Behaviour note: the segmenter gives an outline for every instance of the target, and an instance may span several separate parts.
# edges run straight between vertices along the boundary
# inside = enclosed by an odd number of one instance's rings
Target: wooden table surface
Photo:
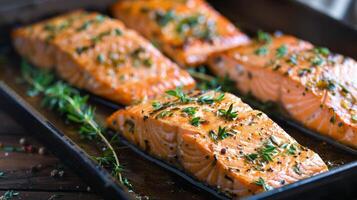
[[[39,154],[37,149],[43,146],[25,130],[20,126],[20,122],[16,122],[8,115],[3,112],[0,107],[0,148],[0,175],[0,199],[8,191],[18,192],[18,196],[10,199],[39,200],[70,200],[74,199],[79,200],[87,200],[102,199],[101,197],[91,191],[90,187],[85,183],[75,174],[65,166],[64,167],[58,159],[49,153],[43,155]],[[26,152],[14,152],[11,147],[22,147],[19,142],[21,138],[25,138],[28,144],[31,145],[34,152],[30,153],[31,148],[28,145]],[[62,178],[58,175],[63,173]]]

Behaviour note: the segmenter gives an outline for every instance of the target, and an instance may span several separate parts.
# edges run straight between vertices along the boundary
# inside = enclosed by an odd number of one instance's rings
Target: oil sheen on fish
[[[172,163],[176,163],[199,180],[208,184],[236,198],[253,194],[283,186],[328,170],[327,167],[318,154],[299,144],[282,129],[262,112],[254,110],[234,95],[215,91],[201,92],[193,92],[186,94],[178,89],[174,91],[168,91],[167,95],[152,101],[128,107],[118,111],[108,118],[107,122],[109,127],[115,130],[131,142],[154,156]]]
[[[194,81],[186,71],[182,70],[175,64],[165,57],[149,42],[134,31],[126,28],[120,21],[112,19],[97,13],[81,11],[75,11],[54,18],[25,27],[17,29],[12,33],[14,45],[19,54],[31,61],[36,66],[49,69],[53,69],[57,72],[59,76],[77,87],[85,89],[95,94],[122,104],[128,105],[145,99],[150,98],[162,93],[166,90],[181,86],[187,89],[191,89],[195,85]]]
[[[245,43],[250,39],[224,17],[217,12],[207,3],[203,0],[122,0],[114,4],[112,8],[113,15],[124,22],[127,26],[141,33],[159,47],[162,51],[173,59],[178,63],[184,66],[193,66],[201,64],[206,61],[207,56],[212,53],[220,51],[240,45]]]
[[[238,89],[244,93],[251,93],[258,99],[264,102],[271,101],[276,103],[286,110],[289,115],[294,119],[309,128],[322,134],[330,137],[344,144],[357,148],[357,64],[355,60],[336,54],[331,53],[327,48],[316,47],[309,43],[287,35],[273,37],[268,34],[260,32],[257,39],[247,46],[235,48],[212,56],[209,60],[210,69],[217,75],[222,76],[228,75],[231,79],[235,81]]]

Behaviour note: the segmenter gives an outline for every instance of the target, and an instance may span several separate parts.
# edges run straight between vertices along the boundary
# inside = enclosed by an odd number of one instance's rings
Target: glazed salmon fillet
[[[185,95],[180,89],[167,91],[167,94],[155,100],[128,107],[115,113],[107,119],[108,126],[115,130],[131,142],[147,152],[159,158],[178,165],[198,179],[234,197],[241,197],[280,187],[293,182],[327,171],[327,167],[318,154],[299,144],[282,129],[262,112],[254,110],[234,95],[215,91],[201,92],[195,91]]]
[[[122,0],[114,4],[112,8],[113,16],[123,21],[127,26],[136,30],[157,45],[162,51],[173,59],[182,66],[195,66],[204,63],[209,55],[212,53],[228,49],[248,42],[248,37],[240,31],[224,17],[217,12],[208,4],[203,0]]]
[[[16,29],[13,33],[13,42],[15,47],[19,54],[26,58],[37,66],[48,69],[52,68],[57,72],[59,76],[75,86],[89,91],[95,94],[122,104],[127,105],[150,98],[162,93],[167,90],[181,86],[187,89],[193,88],[195,84],[190,75],[161,54],[154,46],[136,33],[136,32],[126,28],[120,21],[106,17],[100,14],[96,13],[81,11],[76,11],[22,28]]]
[[[316,47],[309,43],[298,39],[292,36],[285,35],[272,37],[268,34],[260,32],[259,38],[247,46],[239,47],[212,56],[209,60],[210,69],[217,75],[222,76],[228,75],[231,79],[235,81],[238,89],[244,93],[250,93],[258,99],[264,102],[271,101],[278,104],[294,119],[307,127],[324,135],[331,137],[344,144],[357,148],[357,107],[356,103],[357,91],[357,64],[355,60],[337,54],[333,54],[326,48]]]

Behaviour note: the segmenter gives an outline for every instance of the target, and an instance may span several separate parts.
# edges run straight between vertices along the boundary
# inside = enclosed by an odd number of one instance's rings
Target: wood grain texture
[[[64,165],[55,157],[48,152],[44,155],[38,154],[36,150],[32,153],[24,152],[7,152],[0,148],[0,171],[5,173],[0,179],[0,197],[8,190],[13,190],[21,193],[20,195],[13,199],[31,199],[35,200],[48,199],[62,199],[66,200],[75,199],[102,199],[92,191],[80,178]],[[0,145],[7,147],[22,147],[19,143],[20,138],[26,138],[27,143],[32,145],[35,149],[43,146],[28,134],[20,125],[0,109]],[[64,171],[63,177],[52,177],[51,174],[52,170]]]

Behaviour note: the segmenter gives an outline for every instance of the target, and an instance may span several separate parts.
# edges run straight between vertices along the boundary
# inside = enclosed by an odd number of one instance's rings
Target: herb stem
[[[66,114],[73,114],[76,116],[81,116],[81,120],[76,121],[83,126],[87,126],[93,131],[95,135],[99,136],[102,141],[110,151],[114,159],[114,173],[116,177],[123,185],[124,183],[122,176],[120,172],[121,169],[119,159],[112,145],[104,135],[100,127],[90,114],[89,116],[87,112],[91,110],[90,107],[86,106],[84,101],[84,105],[78,105],[78,102],[76,102],[76,96],[72,96],[71,93],[66,95],[63,91],[59,92],[51,89],[56,88],[61,82],[50,83],[52,82],[43,82],[39,81],[39,77],[44,76],[41,78],[52,75],[43,71],[31,69],[31,65],[30,67],[25,61],[22,66],[22,72],[23,78],[28,84],[32,86],[36,93],[40,93],[44,94],[48,98],[53,99],[57,101],[60,101],[68,106]],[[63,83],[62,85],[69,87]]]

